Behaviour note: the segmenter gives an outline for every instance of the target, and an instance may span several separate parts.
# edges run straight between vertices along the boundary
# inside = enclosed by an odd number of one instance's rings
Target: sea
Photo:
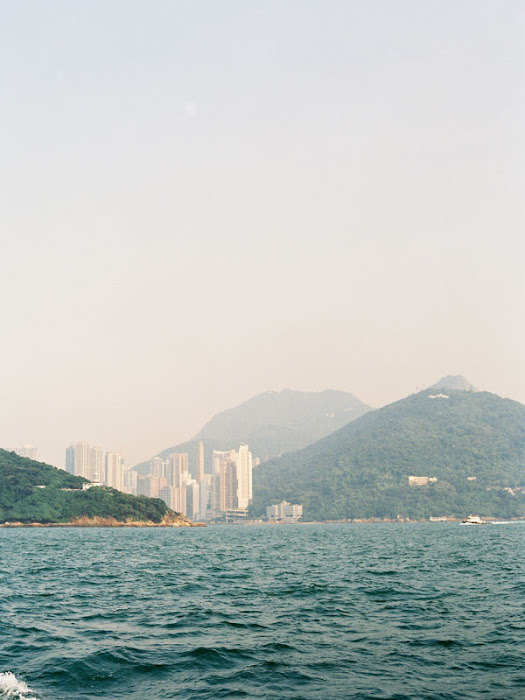
[[[0,529],[0,698],[12,700],[74,700],[100,698],[139,700],[218,700],[224,698],[279,700],[384,699],[399,700],[525,699],[525,580],[524,576],[525,526],[519,523],[468,527],[455,523],[380,523],[149,529],[76,528]]]

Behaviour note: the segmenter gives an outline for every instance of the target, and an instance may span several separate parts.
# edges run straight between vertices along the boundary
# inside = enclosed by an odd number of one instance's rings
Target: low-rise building
[[[410,486],[421,486],[426,485],[437,482],[437,477],[419,476],[408,476],[408,482]]]
[[[297,522],[303,515],[303,505],[292,504],[286,501],[282,501],[281,503],[269,506],[266,509],[267,519],[272,522]]]

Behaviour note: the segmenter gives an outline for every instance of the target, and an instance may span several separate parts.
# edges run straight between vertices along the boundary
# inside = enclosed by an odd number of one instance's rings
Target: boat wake
[[[33,691],[24,682],[20,680],[11,672],[0,672],[0,700],[39,700],[33,695]]]

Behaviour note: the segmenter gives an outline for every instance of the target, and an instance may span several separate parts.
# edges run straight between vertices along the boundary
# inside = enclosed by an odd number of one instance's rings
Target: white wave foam
[[[22,681],[16,678],[14,674],[10,672],[0,672],[0,700],[38,700],[35,696],[27,694],[32,693],[31,689]]]

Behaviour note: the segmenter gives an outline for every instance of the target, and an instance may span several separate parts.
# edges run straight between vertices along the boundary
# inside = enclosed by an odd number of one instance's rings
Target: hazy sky
[[[41,459],[63,466],[65,446],[81,439],[120,451],[131,465],[195,433],[213,414],[270,388],[348,390],[375,407],[400,398],[448,374],[463,374],[480,388],[525,402],[524,354],[525,5],[522,1],[340,0],[4,0],[0,7],[0,134],[1,320],[2,334],[0,446],[35,443]]]

